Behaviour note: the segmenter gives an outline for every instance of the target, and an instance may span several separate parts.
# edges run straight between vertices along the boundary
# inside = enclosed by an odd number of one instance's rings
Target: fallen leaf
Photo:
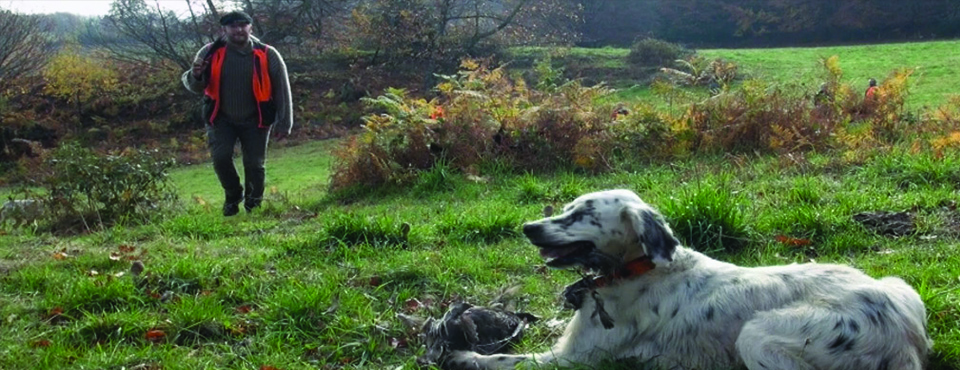
[[[52,344],[49,340],[45,339],[40,339],[29,344],[33,348],[44,348],[48,347]]]
[[[380,276],[375,275],[369,278],[368,284],[375,287],[379,286],[382,284],[382,280]]]
[[[777,235],[776,240],[781,243],[792,246],[806,246],[812,243],[810,239],[795,238],[783,235]]]
[[[145,337],[146,340],[152,342],[158,342],[162,340],[166,337],[166,333],[164,331],[154,329],[156,330],[150,330],[146,332]]]
[[[55,307],[49,311],[47,316],[49,317],[53,317],[61,315],[65,312],[64,311],[61,307]]]
[[[422,303],[418,300],[414,298],[412,298],[405,301],[404,305],[407,312],[414,312],[418,310],[422,307]]]
[[[247,305],[243,305],[236,308],[236,312],[237,312],[241,314],[246,314],[252,311],[252,310],[251,306]]]
[[[273,366],[267,365],[262,365],[259,370],[280,370],[280,369]]]
[[[56,260],[63,260],[70,257],[68,254],[62,251],[61,251],[53,254],[53,258]]]
[[[235,325],[237,326],[232,326],[230,329],[231,333],[235,335],[241,335],[246,334],[247,330],[246,326],[240,325]]]
[[[120,251],[121,252],[125,254],[134,252],[136,248],[131,246],[125,245],[120,245],[118,248]]]

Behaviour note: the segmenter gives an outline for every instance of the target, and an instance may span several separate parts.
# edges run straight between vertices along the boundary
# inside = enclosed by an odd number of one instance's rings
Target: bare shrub
[[[42,34],[49,27],[37,16],[14,13],[8,10],[0,10],[0,34],[4,35],[0,39],[0,92],[13,85],[17,79],[40,71],[46,63],[48,58],[47,52],[50,48],[50,40]]]

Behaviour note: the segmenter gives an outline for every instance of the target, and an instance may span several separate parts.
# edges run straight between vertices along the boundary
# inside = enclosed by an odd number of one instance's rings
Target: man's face
[[[228,25],[224,26],[225,33],[229,42],[236,44],[242,44],[247,42],[249,38],[251,30],[251,25],[246,22],[241,22],[237,21],[239,22],[234,22]]]

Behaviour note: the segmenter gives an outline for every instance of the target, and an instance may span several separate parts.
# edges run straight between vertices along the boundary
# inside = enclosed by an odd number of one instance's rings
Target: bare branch
[[[197,44],[204,44],[202,37],[200,33],[200,27],[195,14],[192,7],[191,0],[184,0],[187,4],[188,8],[195,31],[196,39]]]
[[[23,15],[0,9],[0,34],[4,35],[0,39],[0,91],[12,85],[17,78],[24,77],[42,69],[47,61],[47,52],[50,47],[50,43],[43,35],[45,26],[38,16]]]
[[[112,53],[115,59],[134,60],[142,62],[168,61],[175,63],[178,67],[185,70],[192,64],[192,56],[198,46],[194,42],[196,31],[191,31],[188,25],[169,12],[164,12],[157,3],[156,9],[152,9],[146,5],[144,0],[116,0],[112,6],[111,12],[105,19],[112,31],[119,35],[122,39],[105,42],[101,45]]]
[[[210,13],[213,15],[214,19],[219,19],[220,17],[216,8],[214,4],[213,5],[213,0],[206,0]]]
[[[495,34],[510,25],[520,11],[530,0],[521,0],[512,10],[507,17],[502,20],[496,27],[485,32],[477,34],[469,41],[467,48],[469,50],[473,49],[480,41]]]

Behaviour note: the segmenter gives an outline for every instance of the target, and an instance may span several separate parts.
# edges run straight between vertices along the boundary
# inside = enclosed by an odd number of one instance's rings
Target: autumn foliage
[[[365,117],[364,131],[340,145],[331,188],[409,183],[438,164],[470,174],[505,168],[515,171],[540,172],[563,168],[603,172],[632,166],[649,161],[666,160],[699,153],[800,153],[813,150],[867,151],[885,148],[909,138],[926,137],[937,149],[960,144],[960,130],[951,131],[943,127],[956,127],[960,113],[956,102],[927,117],[918,117],[904,108],[912,70],[894,70],[882,83],[874,99],[865,100],[860,90],[844,83],[838,57],[820,60],[831,98],[815,103],[812,95],[798,86],[753,79],[734,84],[733,79],[723,79],[724,87],[703,98],[673,83],[661,81],[654,91],[680,109],[661,109],[642,103],[629,107],[608,104],[609,90],[602,86],[584,86],[575,80],[547,84],[511,76],[506,69],[467,59],[456,75],[442,77],[435,99],[412,98],[403,90],[392,90],[376,99],[365,99],[375,113]],[[716,68],[736,71],[723,61]],[[550,79],[557,76],[537,71]]]
[[[443,81],[435,87],[440,96],[431,100],[411,98],[403,90],[391,90],[378,98],[365,100],[372,109],[379,112],[365,117],[364,132],[347,140],[336,152],[338,159],[331,187],[339,189],[355,185],[379,185],[389,183],[405,183],[414,180],[418,172],[428,169],[442,161],[452,167],[471,171],[497,163],[520,170],[544,171],[574,163],[587,168],[600,167],[605,154],[604,131],[610,124],[609,108],[592,102],[609,91],[601,86],[586,87],[574,81],[566,83],[549,94],[531,89],[523,79],[511,77],[505,68],[496,68],[468,59],[456,75],[441,76]]]

